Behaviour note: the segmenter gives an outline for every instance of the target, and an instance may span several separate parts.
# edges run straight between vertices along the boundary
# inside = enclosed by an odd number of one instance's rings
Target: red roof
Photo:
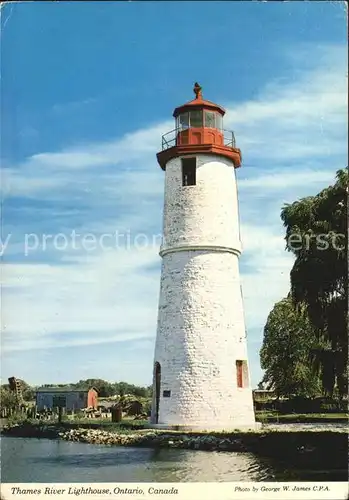
[[[183,112],[188,111],[194,107],[201,109],[207,109],[217,111],[223,116],[225,113],[225,109],[219,105],[207,100],[202,99],[201,86],[196,82],[193,90],[196,95],[195,99],[192,100],[176,108],[173,113],[173,116],[176,117]]]

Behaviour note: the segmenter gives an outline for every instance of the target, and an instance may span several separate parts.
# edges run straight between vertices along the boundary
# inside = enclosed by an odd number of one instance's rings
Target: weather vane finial
[[[198,84],[200,83],[195,82],[193,92],[194,90],[195,96],[196,94],[196,99],[198,99],[202,98],[202,87]]]

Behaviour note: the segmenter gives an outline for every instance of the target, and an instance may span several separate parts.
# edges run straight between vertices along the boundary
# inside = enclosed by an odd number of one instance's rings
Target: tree
[[[87,379],[85,380],[81,380],[77,383],[72,385],[77,389],[88,389],[92,387],[93,387],[97,390],[99,397],[108,397],[114,395],[114,392],[113,385],[107,381],[106,381],[102,379]]]
[[[347,394],[348,355],[347,307],[348,303],[347,274],[347,217],[348,171],[338,170],[335,184],[323,190],[315,196],[308,197],[283,207],[281,217],[286,228],[286,249],[294,254],[296,258],[291,273],[291,297],[296,307],[305,307],[311,324],[318,339],[326,341],[317,349],[313,351],[312,366],[322,377],[323,389],[332,396],[335,387],[341,395]]]
[[[35,400],[35,389],[29,385],[29,384],[22,380],[20,380],[21,384],[22,392],[23,399],[26,401],[31,401]]]
[[[6,386],[1,386],[0,393],[0,404],[2,409],[10,410],[14,410],[18,408],[18,402],[15,393],[8,388],[4,387]]]
[[[318,342],[313,328],[306,313],[305,306],[296,310],[289,296],[277,303],[269,315],[264,330],[264,339],[260,353],[261,365],[262,369],[266,370],[262,383],[266,384],[267,388],[275,391],[277,396],[297,396],[314,397],[320,393],[321,387],[319,377],[313,372],[309,363],[309,356],[313,348],[318,348]]]
[[[35,399],[35,389],[23,380],[22,379],[18,379],[21,388],[22,394],[24,401],[31,401]],[[2,388],[10,391],[10,387],[9,384],[2,384],[1,387]]]

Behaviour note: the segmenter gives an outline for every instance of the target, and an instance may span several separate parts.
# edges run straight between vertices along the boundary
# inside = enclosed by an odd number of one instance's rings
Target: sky
[[[336,170],[347,167],[347,23],[344,2],[30,2],[1,5],[1,98],[2,102],[1,153],[1,273],[2,379],[15,376],[31,384],[76,382],[81,379],[94,378],[145,385],[151,384],[159,292],[161,259],[158,254],[162,223],[164,173],[156,162],[162,135],[174,128],[172,110],[194,97],[192,90],[195,80],[203,86],[203,97],[226,107],[224,128],[233,130],[244,160],[241,168],[237,171],[243,251],[240,261],[252,386],[256,387],[262,376],[259,360],[265,322],[274,304],[287,295],[293,258],[286,250],[280,212],[284,204],[314,194],[334,182]]]

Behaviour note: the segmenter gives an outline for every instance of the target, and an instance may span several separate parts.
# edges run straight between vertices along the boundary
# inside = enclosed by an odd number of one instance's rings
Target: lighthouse
[[[162,261],[157,331],[153,369],[153,395],[151,419],[151,427],[201,430],[230,430],[256,427],[247,353],[247,344],[242,291],[239,272],[239,257],[242,251],[240,239],[238,197],[235,170],[241,166],[241,151],[236,147],[234,134],[223,129],[224,108],[203,98],[201,86],[196,83],[194,87],[195,98],[174,110],[175,129],[162,137],[162,149],[157,155],[158,163],[164,172],[165,182],[163,224],[163,238],[160,250]]]

